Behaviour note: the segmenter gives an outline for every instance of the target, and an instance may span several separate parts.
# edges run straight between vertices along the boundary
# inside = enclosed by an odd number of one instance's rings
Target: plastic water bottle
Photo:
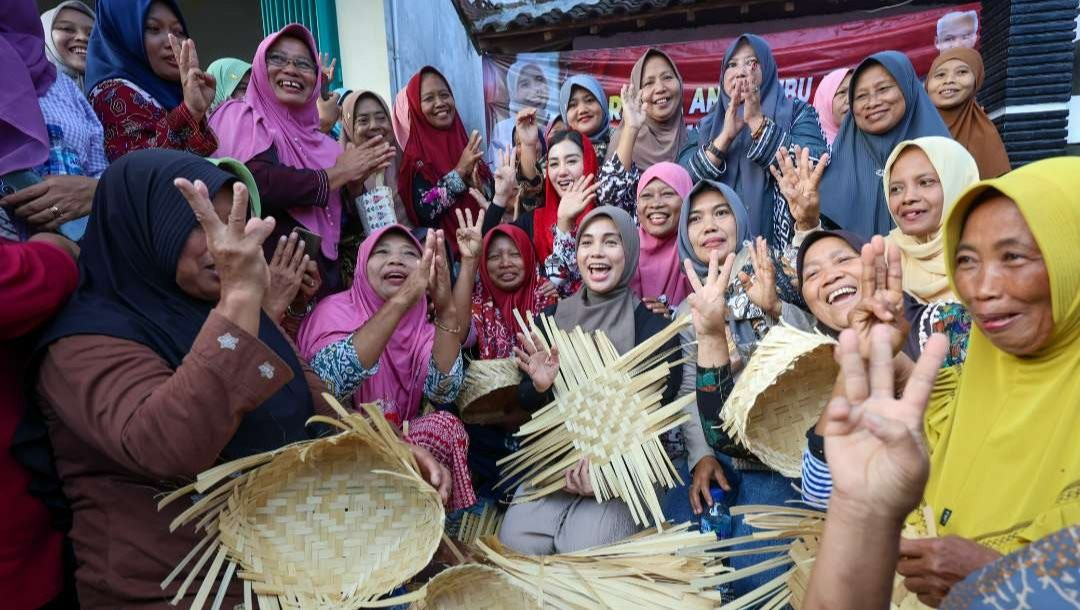
[[[718,487],[711,487],[710,492],[713,503],[700,517],[700,532],[714,532],[718,539],[728,538],[731,534],[731,518],[726,500],[726,492]]]

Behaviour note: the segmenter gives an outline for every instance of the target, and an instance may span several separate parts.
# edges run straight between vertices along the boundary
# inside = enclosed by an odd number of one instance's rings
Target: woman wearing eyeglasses
[[[341,276],[338,248],[345,210],[340,192],[347,184],[364,181],[369,175],[388,167],[395,154],[391,144],[375,137],[360,145],[343,147],[319,129],[318,99],[322,82],[319,58],[312,33],[303,26],[293,23],[263,40],[254,56],[248,90],[244,98],[227,101],[215,111],[210,123],[220,140],[217,156],[238,158],[250,169],[259,188],[263,215],[276,217],[275,235],[265,243],[268,250],[299,227],[321,237],[320,250],[315,258],[322,281],[320,296],[340,292],[344,286]],[[304,312],[288,312],[295,317],[302,317]]]
[[[85,73],[85,87],[90,103],[104,128],[106,157],[111,162],[131,151],[152,148],[176,149],[206,156],[213,154],[219,142],[205,120],[215,93],[214,79],[201,70],[194,42],[189,39],[187,26],[175,0],[100,0],[97,4],[97,21],[89,40]]]

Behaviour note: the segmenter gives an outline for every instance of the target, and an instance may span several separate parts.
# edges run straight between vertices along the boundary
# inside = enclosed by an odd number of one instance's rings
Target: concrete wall
[[[336,5],[339,45],[341,53],[339,64],[342,70],[343,84],[348,89],[365,89],[375,91],[392,104],[389,56],[384,0],[337,0]]]
[[[483,87],[481,61],[470,41],[451,0],[385,0],[384,8],[386,17],[391,89],[396,94],[420,68],[426,65],[437,67],[447,78],[454,93],[457,106],[467,130],[478,129],[483,134],[485,129]],[[336,0],[340,4],[358,0]]]

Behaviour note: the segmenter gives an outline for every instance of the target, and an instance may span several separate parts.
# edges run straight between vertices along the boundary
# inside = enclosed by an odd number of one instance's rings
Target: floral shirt
[[[210,156],[217,150],[218,142],[205,117],[199,122],[195,121],[185,103],[181,102],[176,108],[167,111],[153,98],[133,83],[123,79],[111,79],[100,82],[89,94],[89,100],[104,129],[105,151],[109,160],[114,161],[128,152],[152,148],[172,149],[190,152],[200,156]]]

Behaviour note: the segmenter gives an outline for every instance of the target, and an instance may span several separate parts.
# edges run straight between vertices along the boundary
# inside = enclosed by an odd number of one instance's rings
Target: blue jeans
[[[689,521],[696,521],[697,517],[692,514],[689,499],[689,490],[692,480],[685,457],[671,460],[684,484],[668,490],[660,499],[664,516],[667,521],[677,525]]]
[[[725,476],[733,489],[726,495],[728,507],[751,505],[768,505],[783,506],[787,501],[801,499],[792,484],[798,484],[798,479],[789,479],[774,471],[739,470],[735,468],[730,457],[720,453],[715,454],[723,467]],[[733,582],[735,596],[741,596],[776,578],[791,568],[787,566],[773,569]],[[765,554],[734,557],[728,560],[732,568],[739,569],[755,565],[777,556],[776,552]],[[731,537],[739,537],[753,534],[755,529],[744,523],[742,515],[733,518]],[[757,547],[778,545],[778,541],[765,540],[734,546],[732,550],[752,549]]]

